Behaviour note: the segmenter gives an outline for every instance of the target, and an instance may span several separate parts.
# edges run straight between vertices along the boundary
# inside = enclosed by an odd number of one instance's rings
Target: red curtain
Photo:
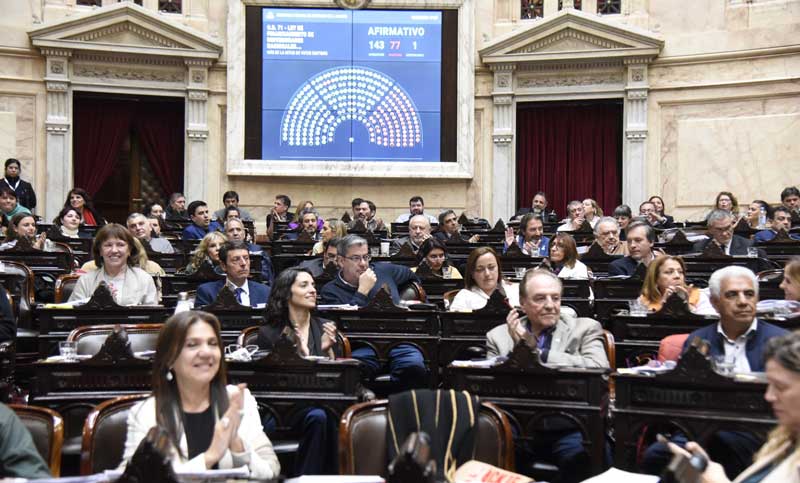
[[[74,106],[74,186],[84,188],[93,198],[114,170],[122,143],[133,125],[138,134],[140,142],[152,168],[166,193],[181,192],[184,150],[184,111],[173,102],[163,102],[131,101],[94,98],[75,99]]]
[[[549,208],[556,210],[562,217],[566,215],[566,204],[572,200],[595,199],[607,215],[621,202],[620,191],[620,173],[622,108],[621,103],[601,103],[579,104],[547,103],[543,104],[521,104],[517,112],[517,180],[518,206],[529,206],[534,194],[539,191],[547,192]]]
[[[176,109],[173,103],[152,103],[141,103],[135,121],[135,128],[138,133],[142,146],[151,166],[161,183],[166,194],[182,191],[182,168],[184,156],[184,117],[182,109]]]
[[[73,144],[74,148],[75,186],[83,188],[93,197],[112,173],[116,164],[121,145],[129,131],[132,116],[131,103],[111,100],[89,99],[82,99],[74,104],[74,133]]]

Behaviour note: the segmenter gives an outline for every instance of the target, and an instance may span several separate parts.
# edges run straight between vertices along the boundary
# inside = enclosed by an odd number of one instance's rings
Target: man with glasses
[[[219,252],[220,266],[226,274],[226,279],[205,283],[198,287],[194,307],[200,308],[210,304],[215,300],[219,292],[224,286],[228,286],[234,294],[237,300],[241,305],[250,306],[254,308],[265,307],[270,295],[270,287],[256,282],[250,282],[248,278],[250,271],[250,254],[247,244],[242,241],[237,240],[225,242]]]
[[[335,279],[325,284],[320,293],[323,304],[348,304],[360,307],[365,307],[385,284],[390,291],[393,303],[400,303],[399,286],[418,279],[408,267],[387,263],[370,265],[369,247],[366,240],[356,235],[346,235],[337,244],[339,271]],[[400,344],[389,351],[389,367],[394,390],[399,391],[426,386],[427,372],[421,352],[415,347],[409,344]],[[381,368],[377,355],[371,347],[360,347],[352,351],[352,356],[363,363],[369,379],[375,376]]]
[[[325,271],[326,267],[332,265],[338,269],[338,252],[337,245],[341,239],[335,237],[326,242],[323,243],[323,256],[302,262],[298,267],[309,270],[314,278],[320,277]]]
[[[619,255],[628,256],[627,244],[620,241],[620,226],[614,217],[603,217],[596,225],[594,230],[596,243],[600,246],[607,255]]]
[[[577,231],[581,226],[585,220],[584,204],[578,200],[573,200],[568,203],[567,208],[568,217],[557,229],[558,232],[567,231]]]
[[[733,256],[744,256],[748,255],[748,248],[752,247],[752,241],[740,236],[734,234],[734,216],[727,210],[714,209],[709,215],[707,219],[707,231],[708,239],[698,241],[693,246],[693,252],[703,252],[707,247],[709,243],[716,243],[722,250],[725,254]],[[766,258],[766,253],[760,252],[759,257]]]
[[[409,221],[409,235],[394,240],[390,251],[391,255],[396,255],[407,242],[410,245],[412,250],[416,254],[424,241],[431,237],[431,225],[426,217],[422,215],[414,215]]]

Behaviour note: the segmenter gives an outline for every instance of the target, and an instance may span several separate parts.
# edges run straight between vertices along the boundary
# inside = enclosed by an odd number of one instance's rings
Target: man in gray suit
[[[562,281],[549,271],[532,269],[527,271],[519,287],[520,302],[525,315],[521,317],[517,309],[511,309],[505,323],[487,332],[488,356],[508,355],[519,340],[527,340],[538,347],[542,362],[564,364],[574,367],[608,368],[609,364],[603,341],[602,326],[594,319],[577,317],[561,312]],[[554,417],[543,421],[543,430],[537,431],[534,440],[515,440],[517,450],[516,461],[521,463],[542,460],[558,466],[562,483],[580,482],[590,476],[591,466],[588,453],[583,445],[581,433],[573,423],[562,418]],[[517,466],[517,472],[527,473],[528,468]]]
[[[545,363],[565,364],[574,367],[609,367],[603,341],[603,333],[601,325],[593,319],[575,317],[566,312],[561,312],[561,303],[562,281],[548,270],[528,270],[519,286],[521,306],[526,315],[522,318],[517,310],[510,310],[506,320],[506,324],[496,327],[487,333],[488,356],[508,355],[512,350],[516,342],[531,334],[535,337],[540,351],[540,359]]]

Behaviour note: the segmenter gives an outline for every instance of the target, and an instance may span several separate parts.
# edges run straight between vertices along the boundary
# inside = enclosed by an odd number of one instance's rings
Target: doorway
[[[595,199],[606,214],[610,214],[621,202],[623,100],[605,100],[528,103],[519,104],[517,110],[516,156],[517,182],[517,207],[530,206],[535,192],[544,191],[547,195],[549,207],[565,217],[567,203],[572,200]]]
[[[183,190],[184,143],[184,99],[146,96],[103,95],[87,93],[75,93],[73,100],[74,112],[74,138],[73,142],[74,186],[83,188],[92,196],[95,207],[108,222],[124,223],[129,213],[142,210],[148,203],[164,203],[171,192]]]

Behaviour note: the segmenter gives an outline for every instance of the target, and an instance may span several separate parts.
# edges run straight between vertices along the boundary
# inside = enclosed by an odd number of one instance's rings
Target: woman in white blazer
[[[153,369],[153,396],[135,405],[128,415],[128,428],[122,466],[127,463],[150,428],[157,425],[165,430],[173,444],[171,459],[175,471],[197,471],[246,467],[251,478],[270,479],[280,474],[280,467],[270,441],[263,431],[255,400],[243,384],[227,387],[219,322],[214,315],[199,311],[188,311],[174,315],[167,320],[159,335]]]

